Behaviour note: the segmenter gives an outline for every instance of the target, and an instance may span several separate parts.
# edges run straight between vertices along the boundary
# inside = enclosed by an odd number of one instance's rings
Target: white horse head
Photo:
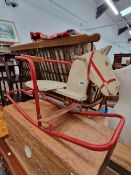
[[[111,64],[107,56],[108,53],[111,47],[109,46],[108,46],[104,48],[96,51],[91,51],[81,56],[79,56],[76,58],[83,60],[87,65],[87,75],[88,81],[90,80],[101,90],[103,94],[107,96],[110,95],[116,95],[118,93],[119,89],[119,83],[116,78],[113,72]]]

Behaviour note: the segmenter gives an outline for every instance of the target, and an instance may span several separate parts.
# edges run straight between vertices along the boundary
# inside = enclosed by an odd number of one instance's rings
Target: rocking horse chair
[[[111,65],[109,61],[106,56],[108,53],[111,47],[107,46],[105,48],[95,52],[89,52],[87,56],[87,54],[80,56],[76,56],[76,59],[71,66],[71,62],[65,61],[59,61],[47,59],[44,59],[40,57],[31,56],[27,55],[23,55],[20,59],[24,59],[22,58],[27,57],[30,59],[34,62],[51,62],[57,64],[64,64],[72,67],[71,68],[69,74],[67,83],[49,80],[37,80],[38,89],[43,92],[49,91],[53,91],[53,92],[61,95],[71,100],[74,100],[78,102],[83,102],[88,99],[87,98],[87,90],[89,83],[90,80],[95,84],[97,85],[104,95],[108,96],[109,95],[114,95],[118,92],[119,88],[120,87],[115,85],[119,82],[114,78],[109,79],[111,80],[106,81],[101,74],[99,70],[95,67],[93,62],[92,60],[94,56],[94,54],[101,58],[95,58],[96,62],[99,62],[99,65],[104,63],[104,64],[110,68],[111,68]],[[33,81],[26,81],[25,86],[28,88],[33,88]],[[112,87],[112,92],[110,92],[106,87],[111,84],[109,83],[113,84]],[[95,69],[95,72],[91,75],[92,73]],[[97,83],[95,82],[99,80],[101,80]],[[102,81],[102,84],[98,83]],[[92,66],[94,70],[90,70],[92,69]],[[103,56],[103,61],[102,59]],[[98,79],[98,80],[94,80],[97,79]]]
[[[68,80],[67,84],[58,82],[54,82],[44,81],[46,87],[40,86],[41,82],[36,80],[36,71],[33,62],[43,62],[45,61],[58,63],[63,64],[71,65],[70,62],[44,59],[38,57],[22,56],[17,56],[16,59],[23,61],[27,61],[29,65],[32,82],[27,82],[26,85],[31,87],[23,89],[18,90],[29,95],[33,95],[35,100],[36,109],[37,117],[36,115],[37,121],[33,120],[30,115],[25,112],[23,108],[12,99],[10,95],[17,91],[9,91],[7,94],[7,98],[13,103],[16,108],[22,115],[26,119],[42,131],[53,136],[66,140],[82,147],[95,151],[101,151],[110,150],[116,144],[124,124],[125,120],[121,115],[117,114],[105,114],[94,112],[88,112],[82,111],[81,103],[75,103],[71,101],[68,105],[64,107],[59,104],[45,95],[44,90],[51,90],[57,93],[61,93],[65,95],[70,99],[74,99],[78,101],[83,101],[87,98],[86,93],[88,82],[91,78],[98,87],[99,87],[104,94],[116,94],[119,88],[119,84],[109,66],[103,66],[105,70],[101,73],[97,66],[100,66],[102,63],[107,64],[107,59],[103,53],[97,52],[90,52],[80,57],[73,63]],[[64,134],[54,129],[52,121],[56,119],[69,112],[75,117],[79,116],[80,117],[96,116],[96,117],[100,116],[105,117],[116,118],[120,119],[120,120],[111,138],[108,143],[102,144],[95,144],[89,143],[79,139]],[[57,107],[60,108],[48,117],[48,116],[45,117],[41,112],[39,101],[39,95],[41,95],[45,101],[51,103]],[[101,56],[101,61],[96,57]],[[78,74],[76,76],[76,70]],[[102,73],[105,73],[104,77]],[[98,75],[95,78],[94,75]],[[96,60],[98,60],[96,65]],[[49,86],[48,82],[50,84],[50,88]],[[74,110],[77,108],[79,110]]]

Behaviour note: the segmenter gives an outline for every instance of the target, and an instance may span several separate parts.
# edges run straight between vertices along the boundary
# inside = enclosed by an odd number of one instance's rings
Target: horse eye
[[[109,66],[109,64],[107,60],[105,63],[105,66]]]

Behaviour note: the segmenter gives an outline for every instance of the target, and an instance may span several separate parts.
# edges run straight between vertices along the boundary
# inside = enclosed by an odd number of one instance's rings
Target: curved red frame
[[[68,141],[83,147],[94,151],[103,151],[110,150],[117,142],[121,132],[124,125],[125,121],[124,117],[118,114],[105,114],[94,112],[82,112],[80,108],[80,112],[70,112],[73,114],[77,114],[82,116],[80,117],[87,117],[87,115],[99,117],[101,116],[104,117],[116,118],[120,119],[120,120],[109,142],[107,143],[98,145],[89,143],[70,136],[68,136],[53,129],[52,124],[53,123],[47,123],[50,125],[47,127],[42,126],[41,122],[40,121],[41,117],[39,100],[38,96],[39,92],[42,96],[46,97],[46,101],[47,101],[55,105],[59,108],[60,106],[56,103],[47,97],[44,93],[40,92],[37,85],[36,76],[36,72],[35,67],[32,60],[29,57],[25,56],[17,56],[16,59],[23,61],[27,61],[29,64],[30,72],[33,83],[34,89],[25,90],[23,89],[10,91],[6,94],[8,99],[13,103],[16,108],[23,116],[25,118],[35,126],[41,130],[49,134],[54,136]],[[33,94],[34,96],[36,106],[37,116],[37,122],[33,121],[29,115],[14,101],[10,95],[11,94],[15,93],[16,92],[22,92],[30,95]],[[52,62],[58,64],[58,63],[62,64],[66,64],[71,65],[71,63],[66,61],[60,61],[44,59],[41,61]]]

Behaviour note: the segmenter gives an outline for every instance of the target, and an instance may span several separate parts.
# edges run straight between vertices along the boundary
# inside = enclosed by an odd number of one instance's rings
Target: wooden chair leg
[[[2,174],[7,175],[11,175],[11,173],[9,169],[9,167],[2,154],[0,154],[0,159],[2,171]]]
[[[110,160],[110,158],[114,150],[116,145],[115,144],[113,148],[112,146],[112,149],[108,151],[108,154],[107,154],[103,163],[100,169],[99,170],[98,175],[104,175],[106,168],[107,165]]]
[[[3,100],[4,97],[2,89],[1,80],[0,81],[0,96],[2,105],[4,106],[4,98]]]
[[[105,107],[105,113],[106,113],[108,109],[107,108],[107,102],[106,97],[103,97],[103,99],[99,106],[99,111],[103,104]]]

